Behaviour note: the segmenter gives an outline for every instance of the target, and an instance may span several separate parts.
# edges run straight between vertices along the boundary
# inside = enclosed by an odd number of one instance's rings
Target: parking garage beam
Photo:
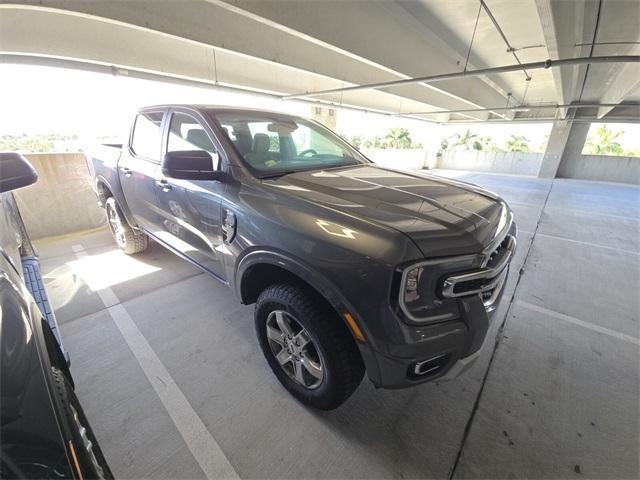
[[[562,163],[569,160],[580,156],[586,140],[591,123],[585,122],[577,122],[572,118],[564,120],[556,120],[553,125],[538,175],[539,178],[555,178]]]

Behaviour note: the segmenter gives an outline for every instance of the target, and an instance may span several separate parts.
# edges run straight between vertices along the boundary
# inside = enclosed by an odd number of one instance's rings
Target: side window
[[[211,156],[213,160],[213,169],[218,170],[219,158],[217,151],[210,138],[200,123],[192,117],[182,113],[174,113],[171,118],[167,148],[167,152],[200,150],[208,152]]]
[[[151,112],[137,115],[135,122],[131,144],[131,148],[136,155],[155,161],[160,161],[161,141],[161,125],[163,116],[163,112]]]

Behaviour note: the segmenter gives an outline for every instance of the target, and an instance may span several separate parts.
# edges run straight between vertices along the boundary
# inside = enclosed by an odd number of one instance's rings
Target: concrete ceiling
[[[148,74],[282,95],[310,92],[461,71],[554,59],[608,55],[640,55],[640,3],[636,0],[484,0],[424,0],[379,2],[296,0],[131,0],[109,1],[74,0],[0,1],[0,54],[3,61],[55,62],[111,69],[122,74],[139,75]],[[637,62],[573,66],[506,73],[392,87],[325,94],[313,100],[436,121],[551,119],[570,115],[611,120],[640,120],[638,106],[616,107],[617,103],[640,102],[640,66]],[[518,105],[566,105],[575,102],[615,105],[586,109],[529,108],[527,112],[503,108]]]

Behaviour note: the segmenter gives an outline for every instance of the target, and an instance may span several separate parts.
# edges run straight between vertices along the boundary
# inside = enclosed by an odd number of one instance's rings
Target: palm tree
[[[472,148],[476,150],[482,150],[482,145],[477,134],[472,133],[470,129],[468,129],[462,134],[454,134],[453,137],[455,139],[454,148],[459,147],[464,147],[464,150],[468,150]]]
[[[623,150],[619,142],[614,141],[625,132],[621,130],[615,132],[609,129],[607,125],[605,124],[596,129],[596,137],[590,137],[586,143],[586,152],[601,155],[623,155]]]
[[[394,127],[385,135],[385,139],[387,144],[390,148],[401,149],[406,148],[410,148],[412,144],[410,133],[408,129],[399,127]]]
[[[382,149],[387,148],[387,146],[385,142],[383,142],[379,135],[377,135],[372,139],[368,139],[363,142],[363,147],[365,148]]]
[[[508,151],[515,152],[528,152],[530,149],[529,145],[529,141],[526,137],[519,135],[511,135],[507,142],[506,146]]]
[[[362,136],[357,134],[351,138],[351,142],[350,143],[357,148],[360,148],[363,144],[364,140]]]
[[[479,138],[479,148],[473,147],[479,150],[491,152],[495,152],[500,151],[500,150],[490,136],[483,136]]]

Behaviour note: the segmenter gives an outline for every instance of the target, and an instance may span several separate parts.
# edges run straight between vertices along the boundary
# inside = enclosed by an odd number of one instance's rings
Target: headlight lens
[[[406,277],[404,296],[404,300],[405,304],[410,303],[415,301],[419,298],[418,289],[420,278],[424,270],[422,266],[413,268],[407,272]]]
[[[417,324],[423,324],[434,323],[453,319],[459,317],[458,302],[440,298],[437,294],[439,287],[438,283],[445,274],[457,271],[462,271],[477,267],[481,261],[481,256],[465,256],[454,258],[421,262],[408,267],[403,270],[399,296],[399,303],[405,319],[408,323]]]

